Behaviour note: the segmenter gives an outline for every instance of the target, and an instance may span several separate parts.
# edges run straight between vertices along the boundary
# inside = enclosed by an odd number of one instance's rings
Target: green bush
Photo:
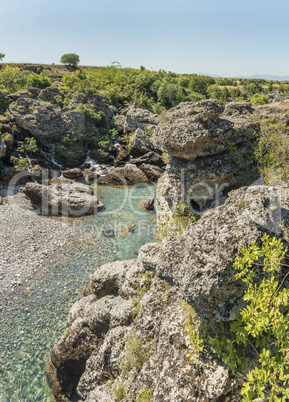
[[[257,93],[256,94],[252,96],[251,101],[252,104],[257,105],[261,105],[268,104],[269,102],[269,100],[267,96]]]
[[[20,68],[7,65],[0,70],[0,85],[3,85],[4,88],[11,92],[14,92],[25,86],[27,82],[27,77],[25,73],[21,71],[20,72]]]
[[[123,358],[121,362],[121,367],[124,373],[128,373],[130,371],[134,370],[138,375],[143,365],[149,358],[149,353],[148,349],[145,345],[144,341],[142,337],[138,335],[134,328],[130,333],[127,339],[125,346],[125,353]]]
[[[4,59],[5,55],[4,53],[0,53],[0,61],[2,61]]]
[[[51,80],[46,74],[42,73],[38,74],[34,73],[32,73],[27,76],[27,86],[32,87],[43,89],[47,87],[51,86]]]
[[[79,104],[76,109],[82,111],[84,114],[86,119],[91,122],[95,124],[96,127],[102,127],[106,128],[108,125],[107,119],[105,113],[101,111],[97,112],[92,109],[88,107],[83,104]]]
[[[36,152],[38,151],[38,147],[35,138],[31,138],[27,137],[26,139],[25,137],[24,148],[27,152],[37,153]]]
[[[285,401],[289,399],[289,329],[288,312],[289,290],[285,281],[288,276],[288,265],[284,264],[284,259],[287,255],[288,249],[284,247],[280,239],[264,234],[260,245],[255,242],[248,247],[240,247],[239,252],[235,259],[234,266],[236,273],[236,278],[243,281],[245,288],[243,299],[247,305],[242,309],[235,320],[231,322],[220,322],[216,328],[212,322],[207,326],[201,325],[198,332],[192,334],[191,344],[201,351],[205,348],[211,348],[213,352],[217,354],[230,369],[234,375],[238,369],[245,380],[241,392],[243,402],[249,402],[259,397],[271,402],[278,401]]]

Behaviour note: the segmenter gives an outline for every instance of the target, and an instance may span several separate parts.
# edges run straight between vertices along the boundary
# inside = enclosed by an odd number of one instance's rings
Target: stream
[[[0,332],[0,402],[50,402],[54,401],[44,371],[45,365],[49,358],[51,348],[64,332],[68,313],[73,303],[81,298],[86,280],[89,274],[93,273],[100,265],[117,260],[136,258],[139,248],[146,243],[153,241],[153,233],[155,229],[155,216],[153,212],[145,211],[140,204],[142,200],[154,197],[155,191],[155,185],[130,188],[113,188],[106,186],[97,187],[97,196],[105,204],[105,210],[94,216],[66,220],[75,228],[76,236],[52,256],[50,268],[39,273],[28,284],[17,287],[11,299],[1,301],[0,315],[1,319]],[[131,223],[135,224],[135,233],[128,234],[125,227]],[[115,234],[115,237],[104,237],[103,230],[107,234]]]

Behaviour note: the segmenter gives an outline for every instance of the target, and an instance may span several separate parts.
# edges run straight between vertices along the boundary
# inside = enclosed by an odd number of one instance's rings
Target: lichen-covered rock
[[[30,98],[19,97],[16,102],[15,102],[10,105],[9,109],[11,113],[15,118],[17,124],[21,127],[29,131],[36,136],[47,136],[66,131],[65,123],[61,116],[61,108],[57,105],[45,102],[41,100],[37,100]]]
[[[259,130],[259,123],[249,121],[246,114],[250,106],[237,103],[229,104],[225,112],[229,115],[221,114],[222,108],[213,100],[206,100],[195,103],[189,102],[183,103],[168,111],[165,122],[158,125],[153,136],[152,140],[169,153],[170,159],[164,174],[161,178],[158,187],[156,201],[159,222],[162,214],[167,215],[174,204],[181,203],[187,204],[195,212],[203,211],[208,207],[220,205],[228,191],[254,181],[258,176],[253,150],[255,142],[254,133]]]
[[[192,349],[186,329],[189,317],[194,318],[195,312],[205,321],[232,320],[243,305],[242,292],[242,281],[235,278],[232,263],[239,247],[260,239],[265,231],[282,237],[281,221],[286,226],[289,222],[289,189],[285,186],[270,187],[259,185],[232,191],[225,204],[209,211],[196,223],[189,226],[183,234],[173,239],[168,238],[161,244],[147,244],[140,249],[139,259],[103,265],[88,279],[84,298],[73,306],[68,318],[67,343],[63,338],[54,346],[49,367],[50,382],[59,401],[72,401],[76,399],[91,401],[99,397],[116,401],[118,391],[122,386],[124,390],[123,401],[134,402],[143,389],[149,390],[153,401],[211,401],[222,400],[228,402],[241,400],[240,389],[242,378],[230,374],[228,367],[209,351],[199,354],[197,364],[186,356]],[[102,343],[92,334],[100,321],[98,317],[104,317],[108,308],[110,317],[115,317],[115,325],[103,323]],[[137,346],[130,358],[129,366],[125,365],[128,354],[128,339],[131,339],[130,348]],[[137,371],[133,361],[135,355],[142,359]],[[133,313],[135,320],[122,318],[129,317],[129,307]],[[135,299],[142,288],[142,298]],[[75,364],[81,360],[81,369]],[[138,355],[140,349],[144,354]]]
[[[148,110],[136,108],[137,107],[133,106],[131,107],[130,107],[126,115],[126,119],[124,127],[124,130],[128,133],[133,133],[138,129],[144,130],[145,128],[149,130],[154,130],[159,121],[159,119],[158,115],[156,115],[148,111]]]
[[[33,136],[46,136],[68,132],[72,132],[79,137],[89,137],[98,133],[94,124],[88,119],[87,119],[82,111],[76,108],[81,104],[85,104],[85,106],[95,111],[102,111],[108,118],[112,118],[114,114],[110,107],[105,105],[101,97],[97,95],[90,94],[76,94],[72,100],[68,107],[61,108],[55,101],[60,92],[55,88],[48,88],[41,91],[37,99],[32,97],[24,96],[17,97],[16,101],[10,104],[9,109],[15,120],[18,125],[23,128],[30,131]]]
[[[236,117],[245,116],[249,114],[253,113],[253,111],[252,107],[250,103],[240,102],[230,102],[225,105],[223,116],[229,116]]]
[[[150,181],[156,181],[161,177],[164,172],[165,171],[161,168],[157,166],[143,163],[139,167],[139,169],[142,170]]]
[[[128,163],[123,167],[116,167],[111,171],[104,177],[99,179],[98,182],[99,184],[122,185],[134,185],[142,183],[148,183],[150,182],[147,176],[143,172],[143,171],[136,166]]]
[[[154,152],[151,151],[137,158],[135,158],[130,160],[130,163],[137,165],[135,166],[141,166],[139,165],[146,164],[155,165],[161,167],[161,168],[165,166],[165,163],[162,157],[158,154]]]
[[[157,127],[151,139],[158,149],[162,149],[172,156],[183,159],[194,160],[199,157],[205,157],[220,153],[228,149],[228,141],[232,141],[235,144],[246,142],[253,139],[253,135],[258,128],[258,124],[244,119],[240,121],[232,121],[226,118],[221,118],[222,109],[218,104],[216,100],[205,100],[194,103],[192,102],[185,102],[180,104],[176,107],[169,110],[166,115],[165,121],[160,123]]]
[[[65,181],[54,182],[49,186],[42,185],[38,183],[27,183],[23,191],[28,198],[30,199],[33,206],[39,209],[42,213],[51,215],[78,216],[95,214],[105,207],[97,198],[89,186],[79,183],[71,182],[71,180],[65,179]]]
[[[139,128],[131,135],[131,136],[129,144],[130,152],[131,155],[135,157],[146,154],[147,153],[154,149],[154,147],[150,140],[150,138],[149,134],[145,131]]]

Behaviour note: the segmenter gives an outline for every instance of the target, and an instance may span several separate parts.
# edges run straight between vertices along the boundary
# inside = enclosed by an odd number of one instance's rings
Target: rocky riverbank
[[[74,234],[72,227],[65,222],[51,218],[44,217],[33,212],[31,204],[20,190],[17,194],[1,198],[0,213],[0,229],[1,237],[0,260],[0,293],[1,299],[9,296],[10,293],[14,291],[15,287],[21,286],[28,281],[30,277],[50,266],[50,258],[54,252],[60,250],[64,243],[70,239]],[[5,194],[5,189],[2,189],[2,195]]]
[[[50,382],[57,401],[142,401],[241,401],[240,391],[243,379],[241,373],[234,375],[212,350],[196,351],[187,329],[189,324],[197,332],[201,320],[216,326],[220,321],[231,322],[244,304],[242,297],[243,283],[235,278],[232,264],[240,246],[259,240],[265,232],[281,237],[286,243],[289,211],[289,193],[286,185],[265,186],[258,183],[243,187],[257,178],[252,150],[255,142],[254,134],[261,126],[250,119],[250,106],[241,104],[228,104],[224,112],[215,101],[209,100],[196,103],[183,103],[168,112],[166,118],[155,130],[151,141],[170,155],[170,161],[163,176],[159,179],[156,202],[159,227],[163,241],[146,245],[141,248],[137,259],[103,265],[88,278],[83,298],[73,305],[69,314],[66,331],[52,349],[48,370]],[[195,354],[197,361],[189,357]],[[196,212],[202,215],[199,221]],[[186,213],[186,209],[194,212]]]

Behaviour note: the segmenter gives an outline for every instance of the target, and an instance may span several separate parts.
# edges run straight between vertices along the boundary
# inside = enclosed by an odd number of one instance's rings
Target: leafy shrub
[[[261,240],[261,246],[254,242],[248,247],[240,247],[239,252],[235,259],[234,265],[236,278],[242,280],[245,285],[243,298],[246,303],[246,307],[242,309],[236,319],[231,322],[219,323],[216,329],[211,323],[207,326],[201,326],[198,333],[194,333],[191,342],[200,351],[206,348],[211,348],[229,367],[233,374],[238,370],[246,374],[246,380],[243,384],[241,392],[244,402],[248,402],[259,397],[271,401],[289,400],[289,332],[288,309],[289,292],[288,285],[288,265],[284,264],[284,259],[287,255],[288,249],[284,247],[280,239],[264,234]]]
[[[51,86],[51,80],[47,75],[42,72],[41,74],[32,73],[27,76],[27,86],[43,89],[47,87]]]
[[[125,353],[123,358],[121,362],[121,367],[125,374],[126,373],[134,369],[138,375],[144,363],[148,360],[149,356],[149,352],[146,346],[145,346],[143,338],[137,334],[135,329],[130,332],[125,345]]]
[[[191,80],[189,86],[192,92],[196,92],[201,94],[206,95],[207,91],[207,88],[211,85],[215,84],[215,80],[213,78],[205,76],[200,76],[196,75],[191,78]]]
[[[102,111],[97,112],[92,109],[88,107],[83,104],[79,104],[76,109],[82,111],[84,114],[86,119],[91,122],[95,124],[96,127],[107,127],[108,124],[106,116]]]
[[[9,65],[5,65],[0,71],[0,85],[3,85],[4,88],[11,92],[14,92],[21,88],[25,86],[27,82],[27,77],[25,73],[21,71],[19,67],[13,67]]]
[[[31,138],[27,137],[26,139],[25,137],[24,148],[27,152],[37,153],[36,152],[38,151],[38,147],[35,138]]]
[[[252,96],[251,100],[252,104],[259,105],[261,105],[268,104],[269,100],[267,96],[257,93],[256,94]]]
[[[26,159],[20,159],[17,165],[22,171],[30,169],[29,168],[29,161]]]
[[[0,53],[0,61],[2,61],[4,59],[5,55],[4,53]]]
[[[257,145],[254,151],[256,159],[258,163],[260,171],[266,182],[270,179],[270,175],[275,171],[280,171],[281,179],[284,180],[289,177],[289,139],[286,124],[270,122],[271,121],[261,121],[261,130],[257,138]]]

